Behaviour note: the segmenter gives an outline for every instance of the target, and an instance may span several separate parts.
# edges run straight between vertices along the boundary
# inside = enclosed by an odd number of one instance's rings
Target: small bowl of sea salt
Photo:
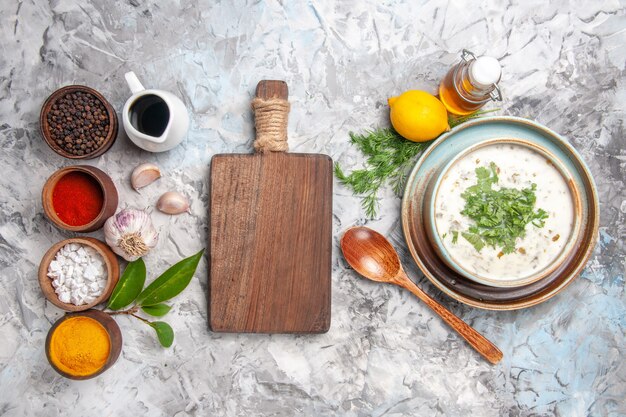
[[[97,239],[85,237],[65,239],[52,246],[43,257],[39,269],[39,281],[43,294],[51,303],[64,310],[73,312],[86,310],[107,300],[110,296],[119,278],[119,264],[115,255],[105,243]]]

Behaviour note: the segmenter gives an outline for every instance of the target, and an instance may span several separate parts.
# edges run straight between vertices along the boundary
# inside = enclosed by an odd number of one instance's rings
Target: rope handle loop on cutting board
[[[290,103],[286,100],[278,98],[264,99],[258,97],[252,100],[252,107],[255,115],[256,139],[254,143],[255,151],[263,153],[266,152],[288,152],[287,132],[288,116],[290,108]]]
[[[254,147],[255,151],[260,153],[279,152],[284,152],[288,151],[287,135],[288,117],[290,106],[288,99],[288,87],[285,81],[277,80],[261,80],[257,85],[255,97],[252,102],[252,106],[254,113],[257,138],[254,143]]]

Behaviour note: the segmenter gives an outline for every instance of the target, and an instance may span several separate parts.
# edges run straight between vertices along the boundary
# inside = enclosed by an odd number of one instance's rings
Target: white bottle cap
[[[487,56],[482,56],[477,58],[474,62],[472,62],[469,68],[469,74],[470,82],[478,88],[486,88],[498,83],[501,76],[501,67],[497,59]]]

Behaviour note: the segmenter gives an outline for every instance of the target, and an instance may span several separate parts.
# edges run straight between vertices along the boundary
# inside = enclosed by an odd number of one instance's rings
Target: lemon
[[[391,122],[394,128],[400,135],[409,140],[416,142],[422,142],[434,139],[442,133],[449,130],[447,111],[444,105],[435,97],[427,92],[416,90],[409,90],[397,97],[388,98],[388,103],[391,109],[390,114]]]

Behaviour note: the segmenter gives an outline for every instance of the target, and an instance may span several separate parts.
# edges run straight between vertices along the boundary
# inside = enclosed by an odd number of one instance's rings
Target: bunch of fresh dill
[[[369,218],[376,217],[379,204],[378,190],[388,182],[396,194],[401,198],[407,174],[417,158],[433,142],[412,142],[405,139],[391,128],[379,128],[362,134],[350,133],[350,141],[366,156],[366,168],[358,169],[347,175],[337,162],[334,167],[335,174],[341,183],[352,189],[353,193],[361,196],[362,207]],[[449,117],[450,128],[456,126],[466,121],[497,110],[479,111],[463,117]]]
[[[363,134],[356,134],[350,131],[350,140],[366,157],[367,167],[353,171],[348,175],[344,172],[339,163],[335,163],[335,175],[342,183],[352,189],[354,193],[362,196],[361,205],[369,218],[375,218],[378,208],[378,190],[389,180],[395,193],[399,196],[401,195],[409,165],[431,142],[425,142],[419,143],[407,141],[391,128],[380,128]]]

